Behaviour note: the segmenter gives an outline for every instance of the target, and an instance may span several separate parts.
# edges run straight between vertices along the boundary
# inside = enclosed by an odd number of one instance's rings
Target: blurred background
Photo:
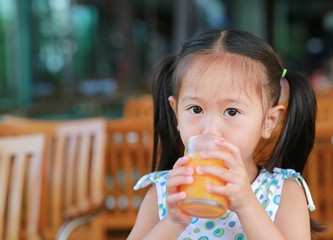
[[[39,133],[45,137],[45,143],[39,142],[39,151],[44,153],[39,172],[41,178],[31,183],[24,177],[20,178],[23,186],[32,185],[32,190],[39,189],[41,198],[28,187],[20,187],[25,195],[23,209],[30,210],[25,201],[31,194],[37,198],[33,206],[40,208],[40,220],[36,216],[35,221],[15,219],[25,226],[17,239],[30,239],[26,233],[35,228],[45,240],[70,234],[68,230],[79,221],[82,225],[71,236],[70,240],[101,239],[124,240],[134,224],[139,206],[147,189],[134,192],[133,187],[139,178],[150,171],[150,160],[152,155],[153,123],[152,119],[151,78],[154,65],[164,55],[177,52],[187,38],[202,30],[212,28],[235,28],[250,32],[266,40],[276,50],[286,69],[299,72],[309,79],[317,94],[318,106],[315,146],[304,174],[317,207],[313,215],[318,222],[327,224],[328,230],[321,235],[321,240],[333,239],[333,193],[332,162],[333,154],[333,0],[0,0],[0,166],[3,173],[12,172],[12,181],[7,181],[14,190],[18,181],[13,169],[5,170],[1,164],[3,158],[9,150],[20,155],[25,146],[37,148],[29,138],[21,139],[22,135]],[[0,225],[4,223],[10,226],[14,221],[5,221],[0,217]],[[0,194],[5,199],[11,202],[5,194]],[[33,155],[29,152],[28,159]]]
[[[185,39],[203,29],[221,27],[230,27],[248,31],[268,41],[278,53],[287,69],[300,71],[307,76],[317,91],[324,92],[331,87],[333,63],[333,0],[176,0],[172,1],[152,0],[0,0],[0,112],[46,119],[66,119],[99,116],[114,118],[121,116],[123,104],[128,97],[151,93],[151,70],[158,59],[167,54],[177,52]]]

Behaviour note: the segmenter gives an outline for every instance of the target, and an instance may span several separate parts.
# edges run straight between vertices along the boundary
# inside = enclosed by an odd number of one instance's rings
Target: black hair
[[[180,136],[177,127],[177,123],[175,115],[168,101],[168,97],[172,95],[177,95],[177,88],[179,84],[176,79],[177,71],[181,71],[177,67],[182,60],[191,55],[200,54],[221,54],[230,53],[247,57],[259,62],[264,66],[266,81],[265,86],[269,88],[266,91],[273,105],[277,105],[281,92],[280,79],[283,71],[283,67],[273,49],[263,40],[243,31],[233,30],[214,29],[195,36],[185,43],[181,52],[174,56],[168,56],[157,65],[157,69],[154,79],[153,89],[154,107],[154,146],[153,169],[163,170],[167,169],[171,169],[176,160],[183,155],[183,148]],[[287,71],[286,78],[289,84],[290,91],[285,123],[280,136],[269,159],[265,164],[266,169],[271,170],[275,167],[291,168],[299,172],[303,171],[305,165],[314,143],[315,132],[316,100],[315,94],[308,81],[299,74]]]
[[[266,168],[271,169],[276,166],[280,166],[283,168],[292,168],[299,172],[302,172],[304,168],[310,153],[313,147],[315,136],[316,103],[316,99],[314,91],[307,81],[299,74],[288,71],[285,78],[288,80],[290,91],[288,105],[284,128],[280,135],[279,139],[270,157],[269,161],[267,161]]]
[[[201,54],[232,54],[240,56],[244,56],[257,62],[263,66],[265,83],[260,83],[265,87],[263,90],[269,101],[272,106],[277,105],[281,94],[280,78],[284,69],[281,64],[276,54],[269,44],[263,40],[249,33],[243,31],[228,29],[214,29],[199,34],[186,41],[181,51],[178,55],[168,56],[157,65],[157,70],[153,82],[154,114],[154,148],[152,170],[164,170],[171,169],[178,158],[183,156],[184,147],[182,143],[180,135],[177,129],[177,122],[176,117],[168,101],[169,96],[177,96],[180,84],[177,75],[183,69],[179,69],[179,65],[187,58],[191,56],[197,56]],[[309,155],[313,147],[315,135],[316,101],[315,93],[309,83],[304,77],[297,73],[287,71],[286,78],[289,84],[289,98],[283,126],[271,153],[265,164],[265,168],[270,172],[274,167],[291,168],[299,172],[303,171]],[[319,230],[311,221],[311,228],[314,230]]]
[[[176,117],[169,103],[168,99],[173,93],[171,81],[175,66],[174,63],[176,56],[168,56],[157,64],[157,70],[154,79],[153,86],[154,118],[154,144],[153,153],[152,170],[160,169],[159,170],[171,169],[178,158],[183,155],[184,147],[177,129],[177,122]]]

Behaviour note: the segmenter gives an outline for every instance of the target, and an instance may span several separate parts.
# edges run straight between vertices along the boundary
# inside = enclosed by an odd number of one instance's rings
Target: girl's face
[[[283,108],[279,106],[271,108],[263,107],[268,104],[263,103],[261,95],[252,84],[246,84],[248,89],[245,89],[243,80],[235,78],[235,74],[221,67],[221,63],[215,61],[209,64],[205,70],[200,72],[196,62],[190,66],[182,81],[181,87],[177,100],[173,95],[169,99],[170,103],[176,115],[178,122],[178,127],[183,143],[185,143],[186,139],[194,135],[215,135],[223,138],[237,146],[240,150],[243,160],[252,159],[252,155],[261,137],[269,138],[272,132],[283,112]]]

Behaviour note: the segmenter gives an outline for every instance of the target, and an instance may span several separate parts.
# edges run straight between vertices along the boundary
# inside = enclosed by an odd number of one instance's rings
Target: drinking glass
[[[216,146],[215,141],[220,137],[208,135],[197,135],[191,137],[186,141],[185,148],[185,155],[189,156],[190,160],[185,166],[192,167],[194,168],[194,180],[192,184],[185,184],[180,186],[179,191],[184,191],[186,194],[186,198],[177,205],[181,211],[191,216],[203,218],[216,218],[222,216],[226,213],[228,205],[228,199],[224,196],[218,195],[213,193],[209,193],[206,189],[206,185],[224,186],[226,182],[214,176],[206,174],[204,175],[199,175],[196,171],[196,167],[199,166],[208,165],[227,168],[222,159],[202,159],[199,154],[200,151],[208,151],[215,150],[226,151],[225,149],[221,149]]]

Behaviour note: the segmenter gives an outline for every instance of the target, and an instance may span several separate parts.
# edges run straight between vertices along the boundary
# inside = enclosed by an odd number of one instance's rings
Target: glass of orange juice
[[[193,176],[195,181],[190,185],[186,184],[180,186],[179,191],[183,191],[186,193],[186,197],[178,206],[181,211],[191,216],[203,218],[217,218],[224,215],[226,213],[228,205],[228,200],[225,196],[209,193],[206,189],[207,185],[225,186],[226,182],[212,175],[200,175],[195,172]],[[193,167],[195,170],[197,166],[209,165],[227,168],[223,161],[219,159],[202,159],[199,154],[200,151],[220,150],[227,151],[223,149],[219,149],[216,145],[215,140],[220,137],[208,135],[198,135],[190,137],[186,142],[185,147],[185,154],[191,158],[185,166]]]

